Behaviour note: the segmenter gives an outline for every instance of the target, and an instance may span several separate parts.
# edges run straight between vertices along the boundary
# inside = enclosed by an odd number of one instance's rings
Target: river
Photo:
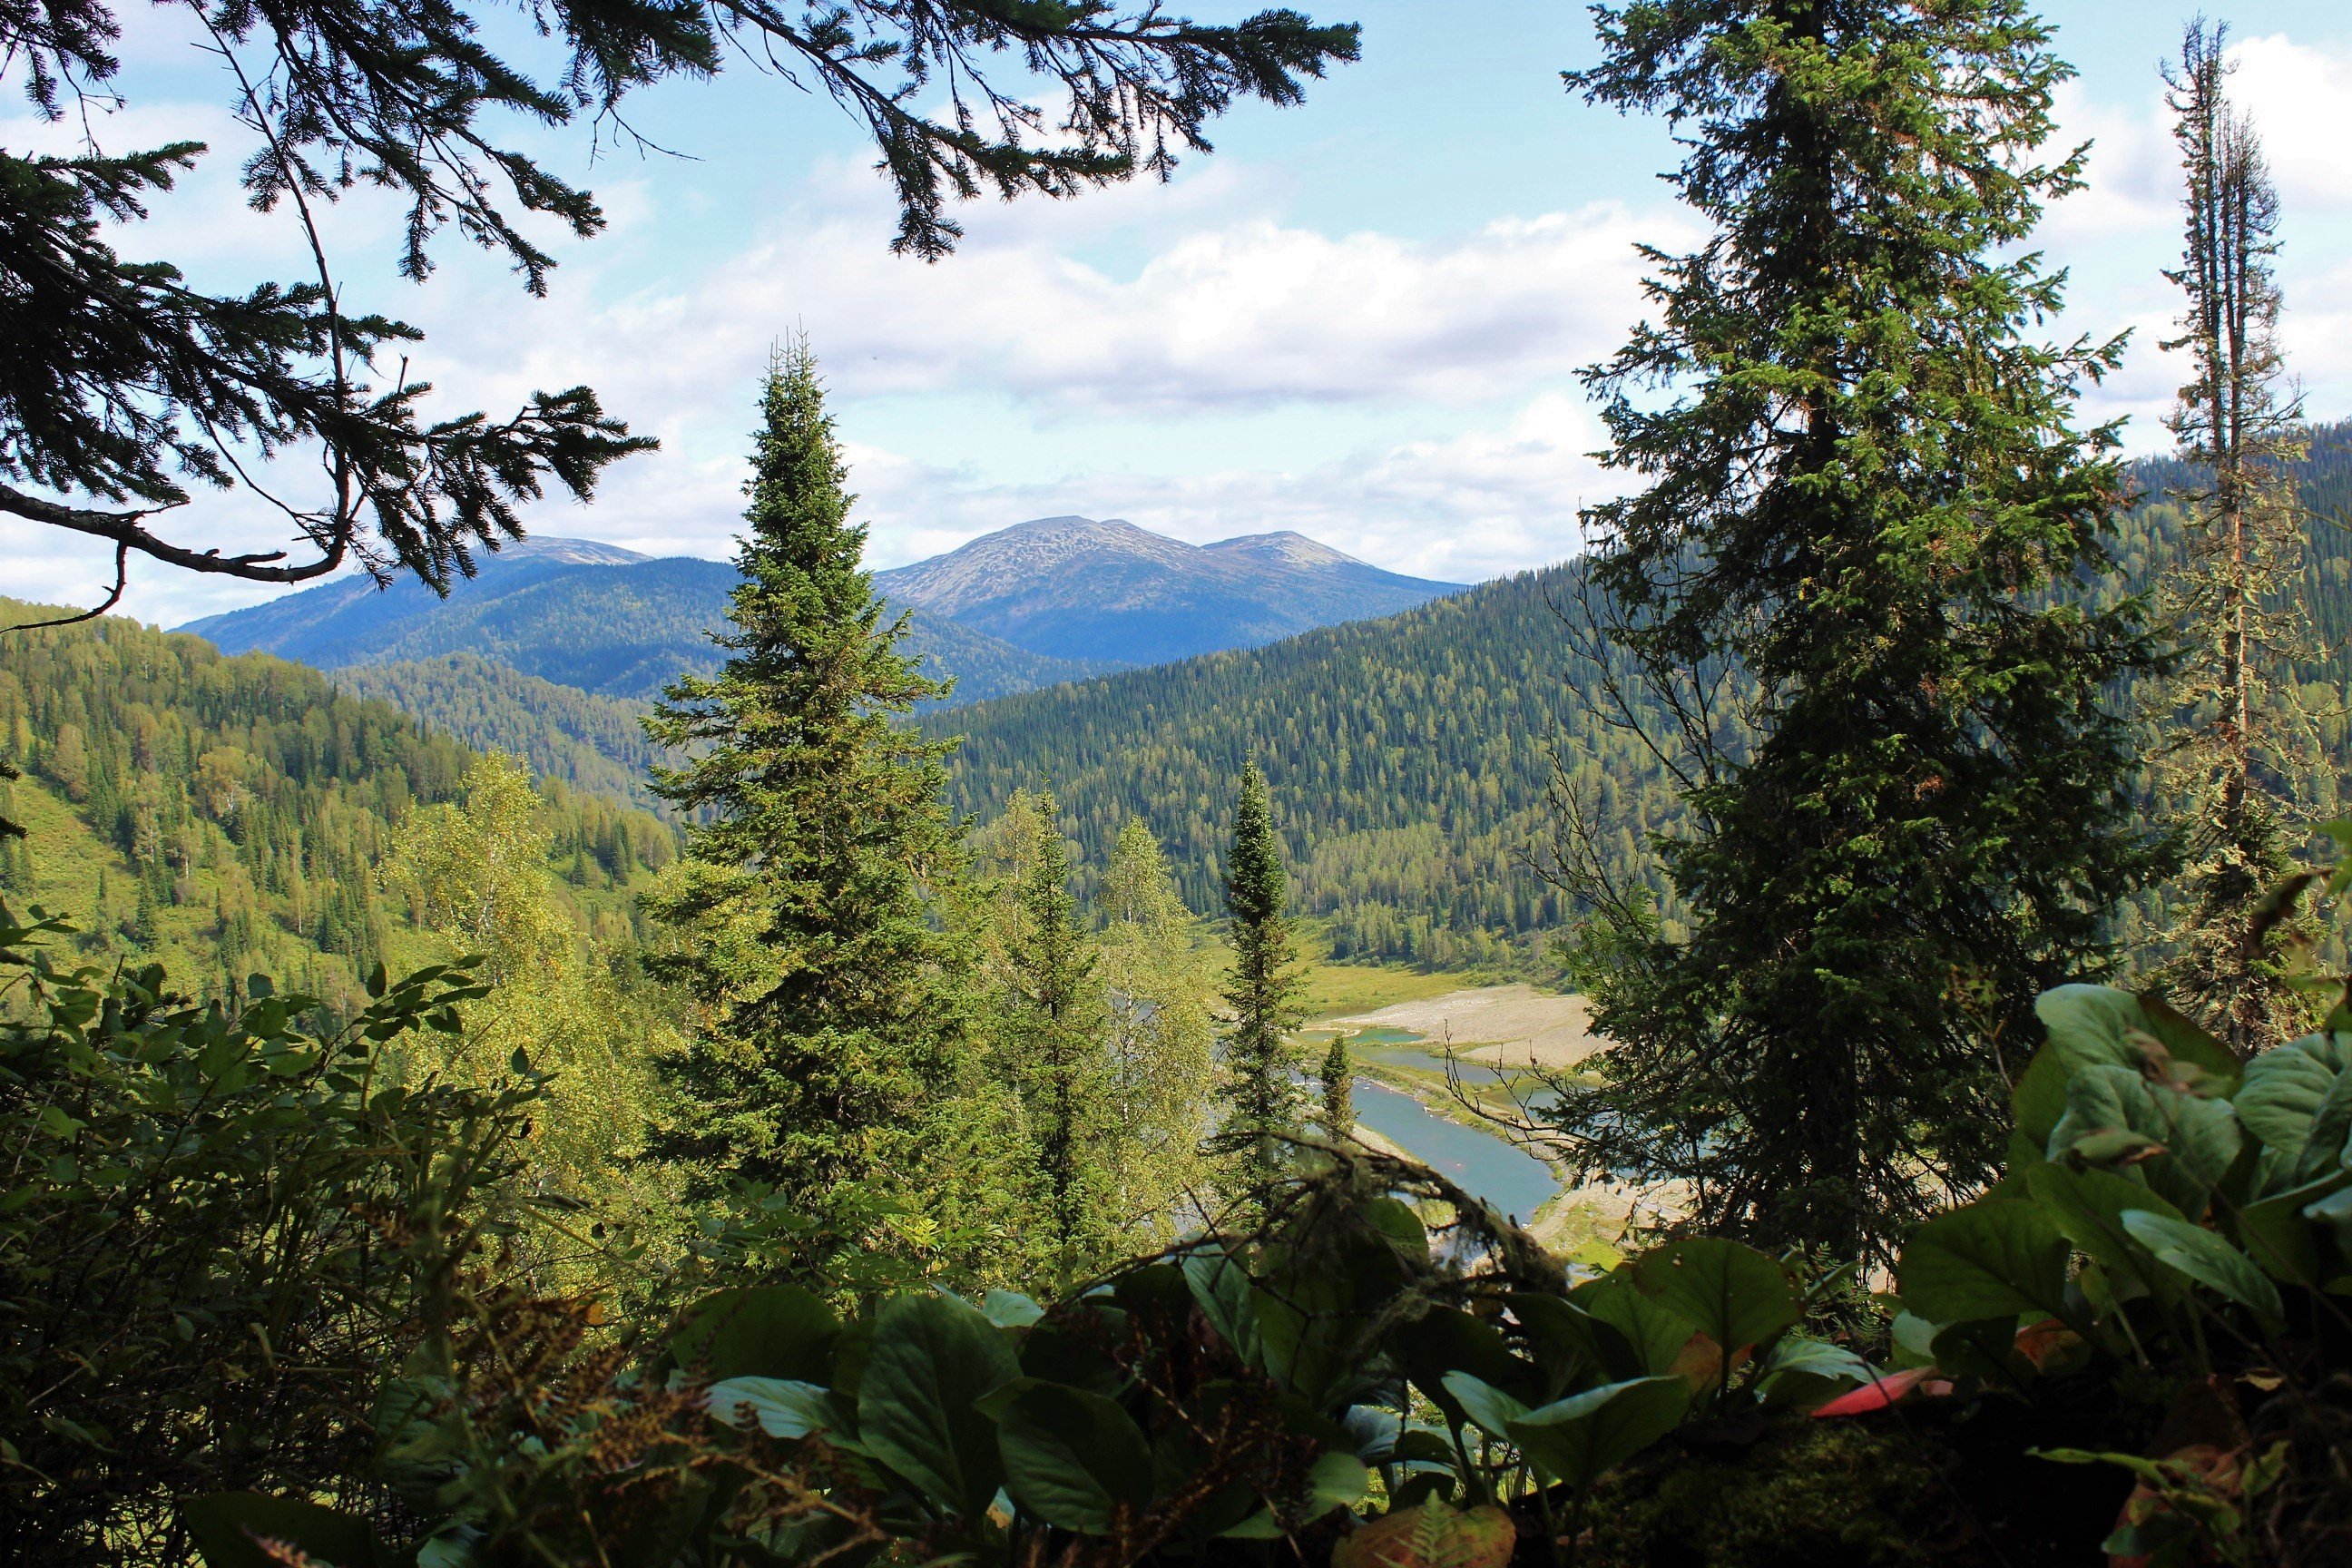
[[[1559,1189],[1549,1165],[1499,1136],[1437,1114],[1407,1094],[1372,1079],[1359,1078],[1354,1086],[1358,1121],[1523,1225]]]

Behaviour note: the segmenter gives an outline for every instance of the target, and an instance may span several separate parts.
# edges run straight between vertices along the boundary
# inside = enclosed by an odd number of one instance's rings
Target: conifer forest
[[[1454,331],[1416,267],[1505,321],[1519,288],[1349,205],[1366,188],[1467,210],[1492,171],[1429,189],[1398,138],[1505,109],[1394,89],[1383,41],[1445,18],[1502,84],[1523,4],[1178,14],[1154,0],[578,0],[528,10],[379,0],[0,5],[0,1563],[172,1568],[2327,1568],[2352,1556],[2352,407],[2332,405],[2345,274],[2294,269],[2314,164],[2267,131],[2287,109],[2248,85],[2327,47],[2294,5],[2166,19],[2164,61],[2116,65],[2129,24],[2050,0],[1602,0],[1540,71],[1560,214],[1477,219],[1502,250],[1591,223],[1574,320],[1608,330],[1544,397],[1583,411],[1577,483],[1528,510],[1495,478],[1544,442],[1440,375],[1433,426],[1379,457],[1400,406],[1350,386],[1284,425],[1368,320]],[[1093,383],[1066,344],[1116,297],[1170,312],[1263,226],[1151,230],[1255,192],[1289,157],[1282,200],[1340,209],[1398,291],[1363,304],[1333,241],[1294,299],[1272,278],[1163,364],[1138,326]],[[1375,564],[1279,522],[1219,531],[1256,443],[1358,419],[1351,457],[1306,472]],[[780,279],[877,319],[760,308],[760,359],[714,392],[698,345]],[[1031,500],[1083,473],[1141,497],[986,532],[956,507]],[[2120,176],[2084,137],[2093,90],[2147,105],[2147,152]],[[572,384],[529,313],[579,322],[604,388]],[[2160,203],[2164,243],[2126,289],[2130,244],[2082,233]],[[968,331],[936,385],[884,350]],[[1406,337],[1377,373],[1416,387],[1437,337]],[[1459,333],[1498,365],[1527,346],[1480,315]],[[1085,451],[1122,397],[1145,445]],[[77,601],[44,588],[54,561],[98,563]],[[1033,347],[1070,387],[1010,393]],[[1383,187],[1309,174],[1398,155]],[[724,396],[731,447],[713,459],[700,398]],[[1262,304],[1286,352],[1238,350]]]

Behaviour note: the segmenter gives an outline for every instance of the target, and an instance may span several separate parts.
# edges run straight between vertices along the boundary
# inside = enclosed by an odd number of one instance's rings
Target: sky
[[[502,266],[446,236],[422,286],[394,274],[399,211],[365,195],[341,203],[327,225],[350,302],[410,320],[427,333],[411,358],[442,413],[513,405],[532,391],[585,384],[661,449],[610,469],[592,506],[551,499],[526,514],[533,532],[600,540],[657,554],[730,555],[761,370],[778,335],[805,329],[823,366],[876,567],[905,563],[1034,516],[1119,517],[1191,542],[1290,528],[1395,572],[1465,582],[1561,560],[1579,549],[1578,510],[1622,487],[1593,457],[1605,438],[1577,371],[1608,355],[1641,317],[1639,243],[1685,248],[1703,232],[1658,176],[1676,157],[1664,125],[1585,105],[1559,79],[1598,57],[1584,7],[1537,0],[1292,0],[1319,19],[1360,21],[1364,52],[1286,110],[1245,103],[1211,127],[1214,153],[1188,159],[1171,183],[1140,182],[1066,200],[971,203],[959,252],[933,265],[888,253],[896,214],[860,128],[826,99],[737,62],[711,84],[670,83],[633,101],[632,122],[661,153],[601,143],[589,125],[510,127],[513,140],[596,190],[611,223],[591,241],[545,237],[560,261],[546,299],[531,300]],[[2049,336],[2132,334],[2125,367],[2084,400],[2084,422],[2123,418],[2128,452],[2157,452],[2180,368],[2157,347],[2177,314],[2178,172],[2157,66],[2177,51],[2186,12],[2142,0],[2046,0],[2060,53],[2081,71],[2060,96],[2061,138],[2092,143],[2085,190],[2053,205],[2034,244],[2071,275],[2068,306]],[[2338,0],[2252,0],[2207,8],[2232,26],[2235,92],[2263,134],[2283,202],[2284,342],[2314,417],[2352,416],[2352,8]],[[170,8],[123,5],[122,108],[91,121],[109,151],[194,136],[215,151],[118,243],[126,255],[169,257],[208,288],[299,275],[299,231],[244,205],[234,175],[249,145],[228,116],[229,81]],[[91,604],[111,581],[111,552],[54,531],[0,520],[1,594]],[[273,591],[135,563],[124,611],[165,626],[268,598]],[[248,500],[204,495],[172,521],[199,545],[245,548],[283,531]],[[68,151],[83,130],[0,110],[0,146]],[[1231,21],[1260,6],[1200,0],[1190,16]]]

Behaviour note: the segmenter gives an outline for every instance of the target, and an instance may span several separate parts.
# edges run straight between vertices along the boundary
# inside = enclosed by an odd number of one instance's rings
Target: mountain
[[[1003,699],[927,721],[934,730],[965,736],[950,764],[958,807],[989,817],[1018,789],[1051,785],[1087,858],[1098,863],[1125,820],[1139,816],[1161,839],[1193,908],[1215,909],[1233,795],[1245,759],[1266,770],[1295,875],[1295,907],[1326,920],[1336,953],[1453,963],[1502,962],[1565,917],[1559,895],[1526,865],[1555,831],[1550,793],[1564,775],[1597,819],[1596,852],[1625,881],[1656,883],[1646,836],[1680,817],[1669,782],[1634,738],[1612,727],[1578,698],[1593,671],[1573,658],[1559,610],[1573,612],[1580,565],[1570,563],[1488,584],[1386,619],[1332,626],[1257,648],[1222,653]],[[2311,523],[2302,590],[2327,653],[2307,674],[2336,774],[2352,776],[2352,730],[2343,710],[2352,685],[2352,529],[2326,521],[2352,516],[2352,421],[2315,429],[2309,458],[2294,467]],[[2129,470],[2144,500],[2120,518],[2112,547],[2124,583],[2145,590],[2180,552],[2179,510],[2166,496],[2193,482],[2180,465],[2151,460]],[[2328,811],[2347,780],[2319,776],[2298,782],[2300,796]]]
[[[944,555],[876,574],[877,586],[890,599],[930,610],[1036,654],[1134,668],[1223,649],[1257,646],[1323,626],[1391,614],[1461,590],[1465,585],[1408,577],[1378,569],[1292,531],[1251,535],[1195,547],[1121,521],[1065,516],[1031,521],[977,539]]]
[[[719,657],[705,631],[722,623],[738,574],[730,563],[680,557],[656,558],[581,541],[529,539],[485,558],[478,577],[456,586],[446,600],[406,578],[381,591],[364,578],[348,579],[289,595],[270,603],[190,623],[178,629],[208,638],[225,652],[264,651],[323,668],[430,660],[465,653],[597,696],[649,701],[680,674],[713,669]],[[958,679],[951,704],[1016,692],[1097,672],[1099,665],[1040,656],[918,609],[908,643],[938,672]],[[399,700],[396,689],[378,683],[386,697]]]

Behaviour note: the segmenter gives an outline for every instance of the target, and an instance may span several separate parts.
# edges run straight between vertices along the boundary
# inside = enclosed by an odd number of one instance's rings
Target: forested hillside
[[[0,742],[26,776],[12,788],[14,815],[32,830],[2,861],[11,898],[73,915],[89,952],[168,956],[183,983],[213,988],[258,967],[331,999],[354,1000],[357,981],[375,962],[422,963],[425,952],[401,899],[387,895],[383,873],[401,824],[416,807],[457,800],[475,753],[386,703],[339,691],[327,675],[268,656],[225,657],[202,639],[110,620],[0,636]],[[675,857],[674,832],[655,817],[554,781],[542,784],[541,828],[552,837],[551,863],[584,922],[635,921],[634,885]],[[34,606],[5,603],[0,612],[11,623],[33,618]]]
[[[446,733],[476,751],[499,751],[523,759],[536,778],[555,780],[609,800],[667,811],[649,788],[649,768],[663,755],[643,732],[640,721],[653,705],[640,700],[601,696],[520,672],[477,654],[457,652],[429,658],[348,666],[331,671],[332,683],[344,691],[385,702],[428,727]]]
[[[1636,742],[1577,704],[1569,637],[1554,607],[1572,605],[1579,566],[1570,563],[1496,582],[1389,619],[1328,627],[1261,648],[1221,654],[990,702],[931,722],[967,738],[951,765],[962,806],[990,816],[1018,788],[1051,784],[1090,855],[1099,855],[1127,816],[1139,816],[1170,845],[1189,901],[1208,908],[1218,893],[1217,837],[1243,763],[1254,756],[1268,773],[1306,910],[1328,917],[1335,953],[1454,963],[1506,958],[1511,941],[1558,922],[1559,897],[1528,868],[1524,857],[1550,833],[1554,746],[1596,810],[1615,870],[1633,880],[1651,875],[1643,838],[1676,811],[1662,774]],[[2328,520],[2352,518],[2352,421],[2319,426],[2298,478],[2311,521],[2303,588],[2331,652],[2309,679],[2336,696],[2320,710],[2341,710],[2352,672],[2352,530]],[[2164,497],[2189,481],[2180,464],[2153,460],[2130,469],[2144,500],[2121,520],[2113,548],[2132,584],[2149,584],[2178,552],[2178,509]],[[2336,781],[2312,779],[2306,797],[2327,800]],[[2341,717],[2330,748],[2344,755]]]
[[[1213,908],[1220,885],[1219,842],[1243,763],[1255,757],[1271,780],[1303,910],[1329,917],[1334,952],[1456,962],[1500,958],[1500,939],[1557,923],[1557,896],[1521,863],[1521,851],[1540,829],[1557,742],[1570,766],[1592,766],[1607,816],[1631,866],[1642,835],[1672,809],[1659,776],[1633,745],[1573,709],[1563,676],[1570,657],[1551,602],[1573,582],[1574,566],[1513,576],[1387,619],[1328,627],[1259,649],[1220,654],[985,704],[935,722],[966,736],[951,763],[961,805],[988,816],[1019,787],[1052,786],[1090,857],[1135,815],[1168,843],[1190,904]]]

